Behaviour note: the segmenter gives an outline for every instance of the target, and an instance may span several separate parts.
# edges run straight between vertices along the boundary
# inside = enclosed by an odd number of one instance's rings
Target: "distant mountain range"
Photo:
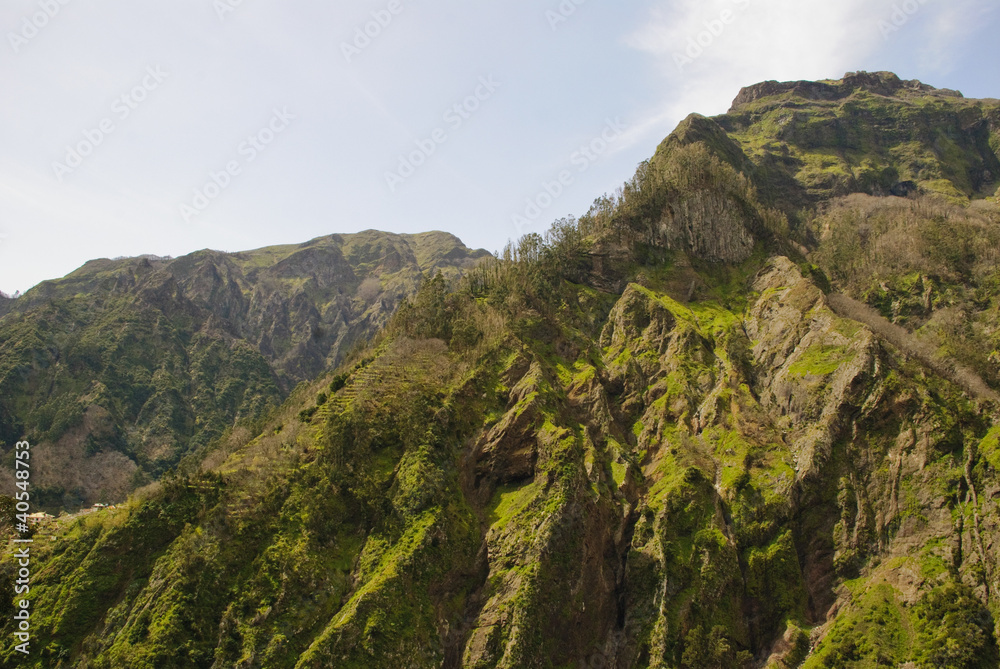
[[[90,262],[61,280],[43,282],[16,300],[5,301],[0,322],[0,437],[9,461],[0,473],[0,491],[13,494],[11,445],[24,434],[36,443],[39,467],[34,473],[35,500],[51,510],[124,500],[130,490],[159,476],[185,456],[240,424],[249,425],[282,402],[294,386],[338,364],[353,345],[367,343],[422,280],[440,272],[450,280],[489,253],[467,249],[457,238],[445,233],[398,235],[369,231],[356,234],[332,235],[304,243],[237,253],[202,251],[171,260],[150,256]]]

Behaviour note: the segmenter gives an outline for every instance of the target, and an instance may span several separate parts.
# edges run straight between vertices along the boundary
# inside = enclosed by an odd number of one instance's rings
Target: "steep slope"
[[[1000,534],[1000,429],[991,389],[969,394],[951,359],[920,332],[885,328],[885,317],[906,328],[912,305],[850,316],[839,293],[855,294],[863,274],[839,258],[851,224],[895,212],[920,234],[952,234],[971,243],[961,272],[935,244],[916,244],[905,262],[932,269],[938,293],[996,305],[987,258],[1000,211],[984,198],[960,208],[927,192],[908,199],[856,195],[787,216],[786,180],[770,191],[764,165],[715,119],[689,118],[615,196],[602,198],[580,221],[558,221],[546,236],[530,235],[450,285],[444,278],[426,281],[367,348],[292,394],[255,435],[232,433],[201,461],[142,491],[119,509],[56,522],[40,531],[36,557],[46,566],[33,583],[34,667],[378,668],[755,667],[1000,667],[997,544]],[[745,105],[780,105],[803,90],[843,91],[845,83],[822,83],[746,96]],[[888,77],[877,74],[861,92],[903,109],[913,88],[869,90]],[[841,217],[837,235],[831,217],[864,205],[876,213],[866,218]],[[871,236],[898,230],[893,215]],[[910,356],[913,340],[931,348]]]
[[[891,73],[849,73],[840,81],[814,82],[762,83],[742,90],[729,113],[714,119],[743,149],[759,168],[771,194],[787,206],[802,207],[827,198],[858,192],[880,195],[904,195],[920,190],[937,193],[957,203],[995,194],[1000,186],[1000,100],[966,100],[956,91],[936,89],[916,81],[903,81]]]
[[[0,433],[8,460],[0,473],[0,489],[9,494],[13,489],[11,444],[29,434],[43,464],[34,474],[37,503],[71,508],[97,501],[120,501],[135,485],[159,475],[182,455],[219,437],[238,422],[248,423],[279,404],[297,383],[314,377],[339,361],[356,342],[367,340],[382,327],[402,299],[413,293],[422,275],[440,271],[452,278],[487,253],[471,251],[449,234],[400,235],[368,232],[326,237],[301,244],[230,254],[204,250],[178,259],[143,258],[93,261],[61,280],[44,282],[10,304],[10,312],[0,318]]]

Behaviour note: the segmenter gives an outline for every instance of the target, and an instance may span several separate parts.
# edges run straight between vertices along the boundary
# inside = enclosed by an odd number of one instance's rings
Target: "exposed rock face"
[[[744,170],[770,199],[789,213],[831,198],[858,192],[881,196],[892,194],[905,196],[915,192],[934,193],[954,201],[981,198],[980,191],[987,186],[991,192],[1000,172],[995,127],[1000,103],[994,100],[967,100],[956,92],[931,87],[916,81],[904,81],[890,73],[850,73],[838,82],[765,82],[743,89],[727,114],[713,118],[741,147],[752,167]]]
[[[694,194],[669,208],[661,222],[661,229],[668,249],[680,249],[690,252],[693,256],[713,262],[741,263],[751,255],[756,240],[750,229],[752,224],[742,213],[738,202],[716,193],[702,191]]]
[[[695,611],[753,612],[749,618],[723,617],[730,645],[795,666],[808,654],[808,636],[794,625],[779,629],[780,607],[802,605],[807,625],[823,622],[837,598],[837,574],[882,551],[901,556],[932,536],[951,536],[952,529],[939,514],[941,503],[931,497],[922,500],[933,522],[900,526],[899,485],[934,458],[925,440],[934,429],[918,411],[888,433],[891,481],[872,474],[873,440],[887,428],[882,411],[898,411],[886,390],[894,362],[869,330],[837,317],[827,306],[823,293],[786,258],[776,257],[753,283],[757,298],[743,322],[722,313],[687,307],[635,285],[629,286],[611,312],[600,340],[605,370],[585,382],[571,381],[560,417],[579,416],[585,454],[581,462],[597,498],[587,495],[583,483],[562,485],[540,472],[526,478],[523,444],[531,435],[511,428],[546,405],[543,397],[553,381],[536,362],[515,386],[505,416],[486,435],[492,472],[518,472],[511,518],[497,518],[486,537],[488,596],[469,631],[461,667],[535,667],[529,648],[539,648],[525,630],[542,623],[517,602],[536,600],[546,565],[571,564],[562,584],[582,584],[580,607],[559,614],[570,621],[559,635],[558,656],[583,666],[643,666],[651,658],[670,658],[694,641],[676,634],[699,626]],[[719,537],[680,554],[664,547],[698,530]],[[535,431],[541,461],[557,457],[559,432]],[[902,455],[914,445],[914,428],[923,434],[922,456]],[[592,633],[602,640],[590,654],[576,652]],[[899,573],[894,587],[916,594],[916,586]],[[578,538],[568,543],[562,527],[574,527]],[[754,486],[773,501],[754,501]],[[829,523],[820,534],[809,530],[817,523]],[[517,567],[537,566],[529,578]],[[603,522],[579,524],[580,516]],[[833,528],[843,509],[845,521]],[[577,642],[581,629],[592,630]]]
[[[794,81],[790,82],[767,81],[743,88],[733,102],[730,112],[738,111],[740,107],[750,104],[763,98],[779,96],[788,93],[811,101],[830,101],[843,99],[860,90],[883,96],[893,96],[902,92],[913,92],[939,95],[945,97],[962,97],[962,93],[946,89],[938,89],[915,80],[902,80],[895,74],[888,72],[854,72],[845,74],[842,80],[835,82]]]
[[[140,578],[106,618],[113,634],[86,633],[87,658],[160,656],[171,646],[161,632],[133,633],[141,610],[156,618],[190,587],[180,573],[220,573],[228,595],[176,613],[189,624],[205,625],[217,666],[323,667],[338,661],[376,666],[515,668],[552,666],[620,667],[793,666],[843,637],[838,614],[863,605],[841,585],[848,577],[887,597],[886,607],[918,606],[939,577],[932,567],[945,560],[961,574],[985,573],[987,590],[997,586],[992,548],[999,525],[985,515],[954,525],[954,501],[935,493],[975,445],[950,425],[973,418],[955,391],[928,383],[860,324],[835,316],[818,287],[784,256],[772,257],[750,283],[751,298],[740,315],[713,301],[682,304],[662,292],[631,283],[606,314],[599,338],[591,342],[555,321],[534,331],[542,340],[512,338],[486,353],[474,368],[457,373],[441,340],[397,340],[355,370],[335,398],[316,408],[310,425],[265,434],[221,469],[241,481],[229,492],[208,481],[174,493],[174,514],[201,514],[198,531],[182,515],[154,528],[145,510],[137,513],[147,532],[132,538]],[[292,544],[297,558],[283,579],[259,579],[240,566],[254,562],[266,574]],[[100,570],[109,545],[125,540],[110,528],[79,569]],[[980,501],[1000,490],[992,469],[968,476]],[[55,605],[53,584],[41,582],[40,609]],[[243,496],[276,471],[278,488]],[[169,547],[160,563],[142,562],[154,546]],[[296,636],[279,635],[290,615],[300,622]],[[65,556],[52,569],[60,573],[78,563]],[[241,541],[240,552],[223,549],[231,539]]]

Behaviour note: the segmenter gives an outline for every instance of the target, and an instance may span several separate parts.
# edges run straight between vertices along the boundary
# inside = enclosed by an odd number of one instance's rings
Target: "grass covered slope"
[[[30,435],[43,466],[35,474],[35,501],[53,509],[122,500],[136,485],[160,475],[183,455],[211,442],[239,423],[250,423],[278,405],[298,382],[311,379],[340,360],[352,346],[376,333],[403,298],[412,294],[424,272],[454,276],[480,256],[448,234],[401,235],[367,232],[321,238],[304,244],[232,254],[204,251],[173,260],[152,258],[93,261],[63,279],[43,283],[15,301],[0,321],[0,431],[6,449],[23,435]],[[14,489],[7,462],[0,479],[7,493]]]
[[[965,271],[952,267],[948,248],[918,243],[900,264],[935,277],[936,291],[971,301],[987,282],[994,204],[958,206],[922,197],[840,199],[789,217],[764,187],[759,166],[715,121],[694,118],[684,124],[615,196],[602,198],[582,219],[558,221],[545,236],[530,235],[455,280],[428,278],[365,349],[298,389],[252,433],[237,430],[163,482],[142,489],[120,510],[60,521],[35,544],[42,569],[33,583],[36,653],[25,666],[64,668],[473,668],[480,669],[832,667],[999,667],[996,542],[1000,539],[1000,452],[995,402],[966,392],[939,369],[958,355],[911,356],[877,330],[835,312],[833,292],[865,298],[865,262],[879,262],[880,243],[851,252],[849,225],[871,223],[870,241],[888,234],[941,234],[949,227],[973,249]],[[900,310],[880,312],[909,328],[904,298]]]
[[[763,83],[742,90],[729,113],[714,119],[740,146],[760,170],[772,193],[790,206],[800,207],[854,192],[903,195],[920,190],[931,192],[958,203],[995,195],[1000,185],[1000,100],[967,100],[955,91],[939,90],[915,81],[903,81],[891,73],[849,73],[840,81],[816,82]]]

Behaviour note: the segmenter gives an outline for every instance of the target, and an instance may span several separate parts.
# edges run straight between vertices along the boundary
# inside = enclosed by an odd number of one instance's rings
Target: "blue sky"
[[[722,114],[743,85],[765,80],[838,78],[850,70],[888,70],[973,97],[1000,97],[999,6],[992,0],[639,0],[509,0],[501,2],[374,0],[343,2],[252,0],[105,0],[5,0],[0,15],[0,290],[10,293],[65,274],[92,258],[142,254],[179,255],[203,248],[235,251],[372,228],[401,232],[447,230],[471,246],[496,250],[522,233],[544,230],[557,217],[583,214],[595,198],[618,187],[688,113]]]

